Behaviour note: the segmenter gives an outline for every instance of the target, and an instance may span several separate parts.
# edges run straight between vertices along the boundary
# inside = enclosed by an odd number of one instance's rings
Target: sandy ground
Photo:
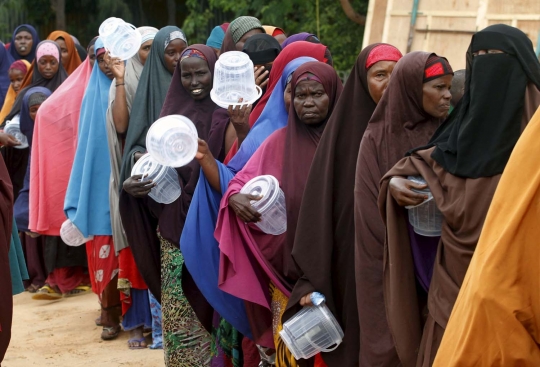
[[[100,339],[101,328],[94,325],[94,321],[99,315],[99,307],[96,296],[92,293],[54,301],[40,301],[32,300],[30,293],[26,292],[14,297],[14,313],[11,343],[3,363],[3,367],[53,366],[60,367],[67,366],[71,367],[88,366],[98,367],[105,366],[116,366],[129,367],[133,366],[158,367],[164,366],[162,350],[131,350],[127,348],[128,333],[123,331],[115,341],[104,341]]]

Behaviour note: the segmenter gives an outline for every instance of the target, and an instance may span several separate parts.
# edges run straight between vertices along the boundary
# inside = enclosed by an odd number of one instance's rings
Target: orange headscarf
[[[52,32],[47,38],[47,40],[55,41],[60,38],[61,38],[65,41],[68,52],[68,60],[65,64],[63,63],[64,68],[70,76],[82,62],[76,48],[75,43],[72,38],[68,33],[63,31],[58,30]]]
[[[0,112],[0,123],[2,123],[11,110],[16,98],[18,93],[14,91],[12,85],[10,85],[7,92],[4,103]],[[30,68],[31,64],[27,61],[23,59],[19,60],[23,62],[24,62],[27,68],[27,75],[30,70]],[[20,90],[24,88],[23,87],[22,84]],[[26,77],[23,79],[26,80]],[[24,80],[23,83],[24,85]]]

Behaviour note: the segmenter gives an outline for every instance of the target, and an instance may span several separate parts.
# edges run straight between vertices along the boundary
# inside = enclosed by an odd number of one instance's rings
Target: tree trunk
[[[364,26],[366,22],[366,16],[360,14],[355,11],[350,2],[350,0],[340,0],[340,3],[345,14],[349,19],[358,24]]]
[[[168,25],[176,25],[176,1],[174,0],[167,0],[168,20]]]
[[[66,30],[66,26],[65,5],[65,0],[51,0],[51,6],[54,11],[55,11],[56,19],[56,29],[59,30]]]

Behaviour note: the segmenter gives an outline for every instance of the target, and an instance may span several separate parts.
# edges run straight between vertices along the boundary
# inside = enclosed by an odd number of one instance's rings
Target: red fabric
[[[434,54],[428,58],[424,71],[424,76],[423,81],[426,82],[437,78],[446,75],[453,74],[453,71],[449,63],[446,58],[438,56]]]
[[[393,61],[397,62],[402,57],[402,53],[395,47],[387,44],[382,44],[372,49],[366,61],[366,69],[370,68],[376,63],[380,61]]]
[[[327,47],[321,44],[316,44],[304,41],[299,41],[293,43],[284,49],[283,49],[274,62],[268,79],[268,83],[266,91],[253,109],[249,117],[249,123],[251,128],[260,116],[269,99],[272,92],[279,81],[285,68],[290,61],[303,56],[312,57],[319,61],[324,62],[325,58],[325,54]],[[227,164],[238,151],[238,146],[237,141],[235,141],[223,163]]]
[[[27,65],[21,60],[16,60],[18,61],[13,62],[10,67],[9,70],[15,69],[20,71],[24,74],[26,74],[28,70],[28,69]]]
[[[283,30],[279,28],[277,28],[273,31],[272,36],[274,37],[281,34],[285,34]]]
[[[229,27],[230,23],[224,23],[220,26],[224,32],[228,32],[227,31]]]
[[[248,338],[244,337],[242,341],[242,348],[244,360],[244,367],[258,367],[260,362],[260,355],[255,343]]]
[[[62,294],[68,293],[84,282],[85,278],[83,267],[77,266],[67,267],[57,268],[52,271],[47,278],[46,283],[52,287],[57,286],[59,289]]]
[[[119,268],[118,279],[128,279],[131,284],[131,288],[136,289],[140,289],[144,290],[148,289],[148,288],[141,275],[137,267],[130,247],[121,250],[118,256]],[[131,306],[131,297],[120,291],[120,298],[122,302],[122,315],[125,315]]]
[[[101,296],[105,288],[108,284],[118,273],[118,266],[119,268],[118,258],[115,253],[112,236],[95,236],[93,240],[86,243],[86,247],[88,260],[88,268],[93,292],[101,298]]]
[[[327,367],[327,366],[322,358],[321,354],[320,353],[315,356],[314,367]]]

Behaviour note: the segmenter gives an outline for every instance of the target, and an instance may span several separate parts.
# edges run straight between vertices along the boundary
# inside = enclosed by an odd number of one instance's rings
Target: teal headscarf
[[[134,163],[133,155],[137,152],[146,153],[146,135],[151,125],[158,119],[172,79],[172,75],[166,68],[164,57],[165,44],[172,32],[184,32],[176,26],[166,26],[159,31],[156,35],[149,54],[142,72],[134,99],[132,109],[130,115],[129,125],[126,137],[120,173],[120,186],[130,176]]]

